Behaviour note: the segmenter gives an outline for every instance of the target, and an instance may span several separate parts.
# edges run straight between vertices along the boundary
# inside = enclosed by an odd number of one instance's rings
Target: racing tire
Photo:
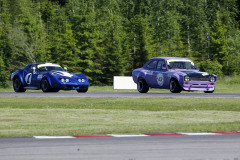
[[[214,91],[215,90],[211,91],[204,91],[204,93],[213,93]]]
[[[173,93],[179,93],[183,90],[182,89],[178,82],[176,81],[178,80],[172,79],[170,82],[170,92]]]
[[[140,79],[137,84],[137,88],[140,93],[147,93],[149,91],[149,87],[145,80],[141,79]]]
[[[48,78],[43,78],[41,82],[41,88],[43,92],[53,92],[54,91],[50,85],[47,79]]]
[[[24,88],[24,87],[19,77],[15,77],[17,78],[14,78],[13,83],[13,87],[15,92],[24,92],[27,90],[25,89]]]
[[[84,86],[82,89],[82,87],[76,91],[79,93],[86,93],[88,90],[88,86]]]

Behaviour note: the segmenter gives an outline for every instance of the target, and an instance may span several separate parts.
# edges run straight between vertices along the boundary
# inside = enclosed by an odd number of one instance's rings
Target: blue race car
[[[65,71],[68,69],[64,68],[64,69],[59,65],[55,63],[33,63],[28,65],[23,69],[18,70],[11,74],[11,79],[13,82],[13,87],[15,92],[25,92],[27,88],[28,89],[42,89],[43,92],[57,92],[60,90],[77,90],[77,92],[87,92],[88,90],[89,83],[87,77],[83,74],[82,73],[72,74]]]

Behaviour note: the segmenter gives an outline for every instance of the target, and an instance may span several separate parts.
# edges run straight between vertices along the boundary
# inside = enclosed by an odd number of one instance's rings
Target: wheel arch
[[[47,79],[50,86],[53,87],[53,83],[50,77],[51,76],[45,75],[44,75],[41,80],[39,85],[40,85],[39,87],[41,88],[41,84],[42,84],[43,79]]]
[[[172,76],[169,80],[169,85],[172,79],[173,80],[174,79],[182,88],[182,84],[180,82],[181,80],[180,76],[181,75],[176,74],[172,75]]]
[[[25,87],[26,85],[26,84],[24,80],[22,75],[21,74],[17,74],[13,76],[12,80],[14,81],[14,79],[19,78],[21,82]]]
[[[144,80],[147,84],[147,81],[145,80],[146,79],[141,76],[139,76],[137,80],[139,80],[137,81]]]

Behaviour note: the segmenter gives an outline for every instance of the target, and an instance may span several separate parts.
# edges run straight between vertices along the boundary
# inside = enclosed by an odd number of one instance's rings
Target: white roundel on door
[[[32,74],[33,73],[28,73],[25,77],[25,81],[27,84],[31,84]]]
[[[157,82],[159,86],[163,86],[164,81],[164,77],[162,73],[158,73],[157,76]]]

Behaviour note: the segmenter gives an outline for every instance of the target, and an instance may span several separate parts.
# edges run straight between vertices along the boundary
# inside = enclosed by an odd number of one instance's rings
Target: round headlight
[[[184,81],[190,81],[190,77],[187,75],[184,77]]]
[[[61,82],[65,82],[65,81],[62,77]]]
[[[215,77],[210,77],[210,82],[215,82]]]
[[[82,80],[80,79],[77,80],[80,82],[82,82]]]
[[[66,82],[70,82],[70,80],[69,79],[65,79]]]
[[[86,82],[86,80],[84,79],[82,79],[82,82]]]

